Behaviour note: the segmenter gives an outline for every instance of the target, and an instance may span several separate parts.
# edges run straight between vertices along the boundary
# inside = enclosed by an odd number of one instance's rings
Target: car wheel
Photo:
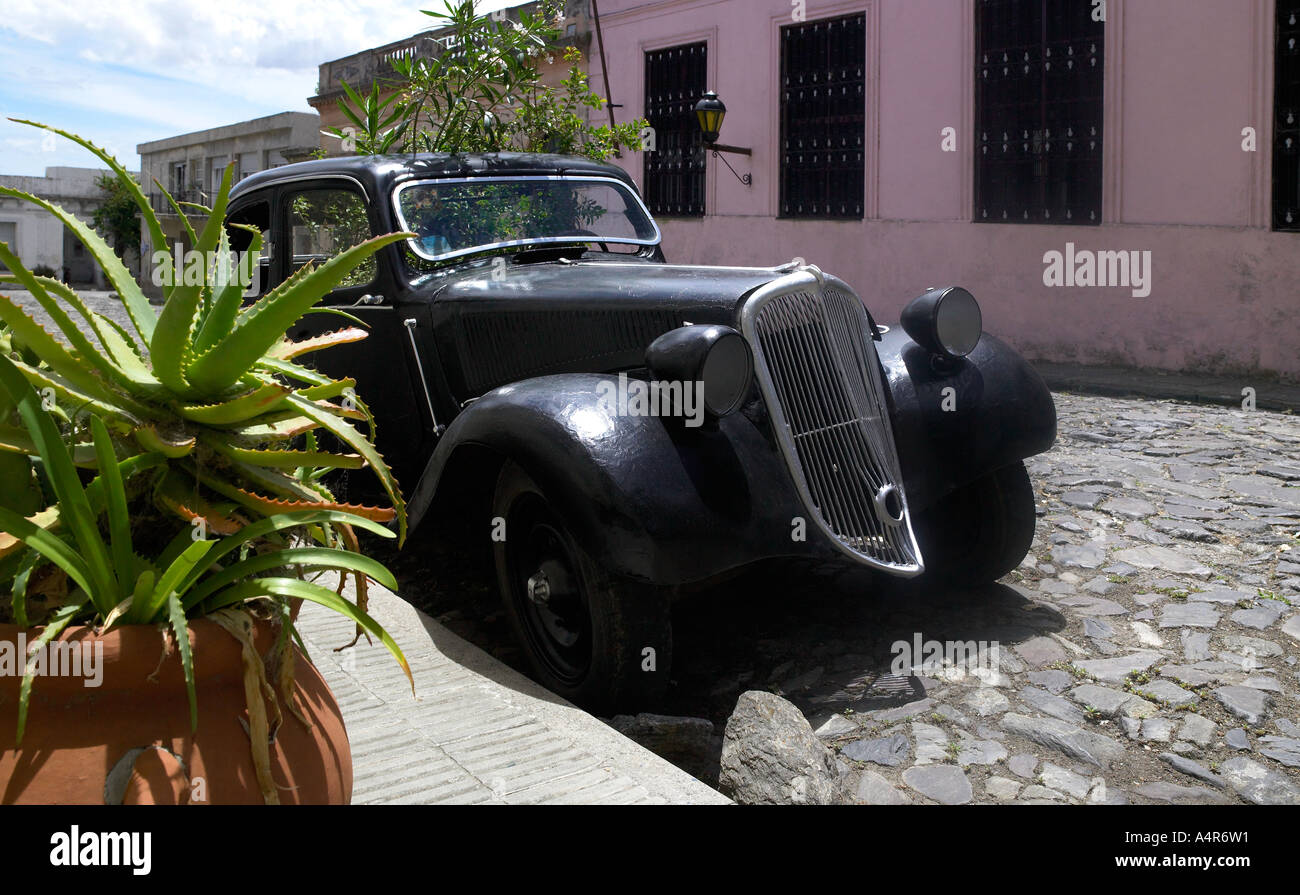
[[[1036,519],[1034,491],[1024,464],[1014,463],[961,488],[921,514],[916,521],[915,531],[926,567],[923,582],[972,587],[994,582],[1018,566],[1030,549],[1035,531]]]
[[[504,538],[493,543],[496,574],[506,613],[531,665],[536,679],[550,690],[587,709],[599,713],[628,712],[655,705],[666,690],[671,664],[671,602],[665,589],[612,576],[580,546],[538,485],[516,464],[508,461],[499,476],[493,501],[493,518],[505,521]]]

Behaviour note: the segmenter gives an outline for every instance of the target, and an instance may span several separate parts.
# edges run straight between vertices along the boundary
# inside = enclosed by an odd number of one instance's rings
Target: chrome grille
[[[866,563],[906,574],[921,571],[921,557],[911,527],[884,391],[885,385],[864,305],[849,289],[828,281],[816,269],[804,269],[763,287],[748,300],[742,313],[742,328],[753,349],[760,383],[784,456],[811,516],[842,550]]]

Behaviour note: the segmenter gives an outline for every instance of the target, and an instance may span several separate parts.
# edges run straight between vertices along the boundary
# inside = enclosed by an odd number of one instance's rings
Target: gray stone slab
[[[1107,683],[1122,683],[1130,672],[1144,670],[1150,667],[1162,658],[1162,654],[1148,650],[1141,650],[1124,656],[1095,660],[1082,660],[1075,663],[1092,677]]]
[[[1056,545],[1052,550],[1053,561],[1064,567],[1095,569],[1107,562],[1107,554],[1104,548],[1092,543],[1081,545]]]
[[[1254,608],[1238,610],[1231,615],[1232,620],[1243,626],[1259,630],[1263,630],[1273,625],[1282,614],[1282,609],[1266,605],[1262,605]]]
[[[1183,552],[1155,545],[1130,548],[1117,552],[1114,558],[1140,568],[1182,574],[1200,578],[1209,578],[1213,574],[1213,570]]]
[[[1203,765],[1189,758],[1171,753],[1161,753],[1160,758],[1176,770],[1182,773],[1207,783],[1217,788],[1224,788],[1228,785],[1227,781],[1215,774]]]
[[[1258,750],[1260,754],[1273,759],[1289,767],[1300,768],[1300,739],[1274,736],[1265,736],[1259,739]]]
[[[1209,745],[1213,737],[1216,728],[1212,721],[1198,714],[1187,714],[1185,718],[1179,736],[1183,739],[1203,747]]]
[[[1238,794],[1254,804],[1267,805],[1300,805],[1300,786],[1283,774],[1244,757],[1234,757],[1224,762],[1220,768],[1220,774]]]
[[[1162,607],[1159,624],[1161,628],[1181,628],[1194,627],[1213,628],[1219,623],[1220,615],[1210,604],[1189,602],[1170,602]]]
[[[1079,709],[1064,698],[1034,687],[1026,687],[1019,692],[1018,697],[1029,706],[1049,716],[1074,724],[1081,724],[1084,720],[1084,715]]]
[[[1200,697],[1194,693],[1179,686],[1170,680],[1162,679],[1156,679],[1145,684],[1137,685],[1136,689],[1140,689],[1144,693],[1154,695],[1157,700],[1170,706],[1194,705],[1200,701]]]
[[[1272,698],[1267,692],[1244,686],[1228,686],[1215,689],[1212,694],[1228,712],[1252,725],[1258,725],[1266,716],[1272,704]]]
[[[1112,762],[1120,760],[1126,751],[1122,745],[1110,738],[1055,719],[1034,718],[1010,712],[1002,718],[1001,725],[1010,733],[1021,736],[1033,742],[1057,750],[1070,757],[1096,765],[1104,769]]]
[[[903,773],[903,782],[917,792],[926,797],[945,805],[957,805],[969,803],[972,799],[973,792],[969,779],[961,768],[951,765],[932,765],[921,767],[913,767]]]
[[[1180,805],[1205,804],[1231,804],[1232,800],[1221,792],[1203,787],[1180,785],[1161,781],[1141,785],[1134,790],[1134,794],[1159,802]]]
[[[849,759],[893,767],[905,763],[911,754],[911,742],[905,734],[897,733],[887,737],[859,740],[842,747],[840,754]]]

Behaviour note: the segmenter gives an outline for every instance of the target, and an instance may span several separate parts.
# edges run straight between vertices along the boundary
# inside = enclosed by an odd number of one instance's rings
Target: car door
[[[369,336],[362,341],[336,345],[303,357],[301,361],[336,379],[356,379],[356,395],[373,413],[377,424],[376,443],[406,492],[413,489],[426,457],[432,449],[432,435],[423,411],[424,389],[407,344],[410,338],[393,298],[394,280],[377,254],[355,269],[318,306],[322,311],[307,314],[288,334],[294,341],[357,326],[329,310],[341,312],[361,320]],[[381,226],[361,185],[347,176],[286,183],[279,188],[276,205],[279,210],[278,255],[286,277],[311,264],[318,266],[381,231]],[[369,496],[372,475],[349,476],[349,485],[363,485],[363,492],[352,497]]]

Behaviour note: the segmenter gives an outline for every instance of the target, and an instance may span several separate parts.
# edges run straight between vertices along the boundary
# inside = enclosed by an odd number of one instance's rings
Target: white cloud
[[[5,57],[5,80],[0,85],[0,113],[40,119],[79,132],[101,143],[111,142],[128,165],[139,164],[134,150],[137,143],[289,110],[311,111],[305,99],[315,92],[319,64],[403,38],[436,24],[419,10],[442,7],[443,0],[224,0],[214,3],[173,0],[7,0],[0,24],[0,56]],[[48,153],[24,158],[16,147],[0,143],[0,173],[38,173],[45,164],[93,164],[93,158],[51,160]],[[480,12],[515,4],[501,0],[479,3]],[[0,135],[13,125],[0,121]]]

